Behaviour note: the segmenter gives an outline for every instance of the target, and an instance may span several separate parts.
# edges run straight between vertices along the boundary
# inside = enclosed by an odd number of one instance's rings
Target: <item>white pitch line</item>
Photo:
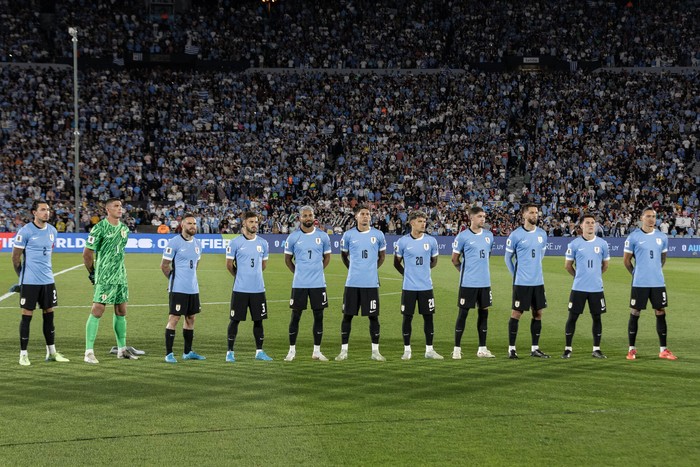
[[[53,275],[57,276],[76,269],[82,266],[83,266],[83,264],[79,264],[79,265],[74,266],[64,270],[58,272]],[[14,295],[15,292],[8,292],[0,296],[0,302],[13,295]],[[15,308],[13,307],[0,307],[1,308]]]

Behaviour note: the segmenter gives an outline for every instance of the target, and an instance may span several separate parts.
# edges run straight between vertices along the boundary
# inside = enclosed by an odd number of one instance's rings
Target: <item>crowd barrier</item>
[[[162,253],[165,246],[173,234],[130,234],[126,248],[127,253]],[[700,257],[700,238],[669,238],[668,257]],[[87,234],[59,234],[55,244],[54,253],[75,253],[82,252],[87,238]],[[196,236],[201,240],[203,253],[224,254],[229,241],[237,236],[232,234],[200,234]],[[547,246],[547,255],[558,256],[563,256],[572,237],[549,237]],[[288,235],[274,234],[260,235],[268,241],[270,248],[270,253],[283,253],[285,240]],[[623,257],[624,238],[616,237],[607,237],[611,257]],[[451,255],[454,237],[448,236],[436,236],[440,254]],[[10,252],[13,246],[14,233],[0,233],[0,252]],[[495,237],[492,255],[497,256],[504,256],[506,237]],[[332,253],[336,254],[340,252],[340,245],[341,235],[330,235],[332,249]],[[399,235],[386,235],[387,245],[387,254],[393,254],[394,244],[400,237]]]

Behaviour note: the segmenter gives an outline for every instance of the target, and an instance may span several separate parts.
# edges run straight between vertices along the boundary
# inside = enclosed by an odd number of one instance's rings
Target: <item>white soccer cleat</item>
[[[19,360],[19,364],[22,366],[30,366],[30,362],[28,356],[29,355],[20,355]]]
[[[140,358],[139,357],[133,354],[126,347],[122,349],[118,349],[117,358],[120,359],[138,360]]]
[[[284,361],[289,362],[293,361],[295,359],[296,353],[294,350],[290,350],[284,359]]]
[[[312,360],[320,361],[324,361],[325,362],[330,360],[325,356],[319,351],[320,352],[313,352],[312,356]]]
[[[371,358],[372,360],[377,361],[383,362],[386,361],[385,357],[380,354],[378,350],[376,351],[372,351]]]
[[[99,362],[96,358],[94,352],[95,351],[90,350],[85,353],[84,360],[85,363],[94,364],[98,364]]]
[[[482,358],[495,358],[495,355],[492,354],[490,350],[486,349],[487,350],[479,351],[477,353],[477,357]]]
[[[348,351],[346,350],[341,350],[339,354],[335,358],[336,361],[342,361],[347,360],[348,356]]]
[[[451,355],[452,359],[457,360],[458,360],[462,359],[462,355],[461,350],[454,350]]]
[[[412,352],[409,350],[405,350],[401,358],[403,360],[410,360],[412,357]]]
[[[442,360],[445,358],[439,354],[435,351],[434,350],[430,350],[425,352],[425,358],[428,359]]]

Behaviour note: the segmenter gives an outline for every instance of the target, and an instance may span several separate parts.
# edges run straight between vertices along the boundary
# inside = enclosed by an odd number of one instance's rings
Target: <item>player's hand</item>
[[[95,274],[96,273],[93,272],[89,273],[88,278],[93,286],[94,284],[95,286]]]
[[[19,293],[21,290],[21,286],[18,284],[14,284],[9,288],[9,292],[12,293]]]

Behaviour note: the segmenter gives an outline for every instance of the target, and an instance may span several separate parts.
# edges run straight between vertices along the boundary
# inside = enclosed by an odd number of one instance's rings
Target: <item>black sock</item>
[[[260,350],[263,348],[264,334],[263,324],[262,319],[258,321],[254,321],[253,326],[253,334],[255,339],[256,345],[256,349]]]
[[[531,322],[531,328],[532,344],[533,346],[537,346],[539,342],[540,335],[542,326],[541,320],[532,319]]]
[[[426,341],[426,345],[433,345],[434,327],[433,314],[427,314],[423,315],[424,321],[424,330]]]
[[[466,323],[466,320],[468,316],[468,309],[463,309],[459,308],[458,315],[455,326],[455,347],[461,347],[461,341]]]
[[[296,343],[301,315],[302,314],[301,310],[292,310],[291,315],[289,326],[289,345],[295,345]]]
[[[184,329],[183,327],[182,334],[183,332],[184,346],[184,353],[187,354],[192,350],[192,345],[193,341],[194,331],[193,329]]]
[[[512,317],[511,317],[509,321],[508,327],[509,329],[509,345],[511,346],[515,346],[516,341],[517,337],[519,324],[519,320]]]
[[[46,345],[54,345],[55,343],[54,312],[48,313],[43,313],[43,333],[46,341]]]
[[[602,334],[602,316],[599,314],[593,314],[592,317],[593,323],[592,325],[593,343],[594,346],[599,347],[600,345]]]
[[[412,323],[413,315],[403,315],[402,328],[403,341],[405,346],[410,345],[412,330]]]
[[[228,339],[228,351],[233,351],[236,338],[240,321],[235,320],[231,319],[228,326],[228,333],[227,331]]]
[[[341,344],[348,344],[349,340],[349,337],[351,330],[353,315],[347,315],[345,314],[341,323]]]
[[[323,309],[318,310],[313,310],[314,317],[313,330],[313,335],[314,345],[320,346],[322,341],[323,333]]]
[[[634,315],[630,314],[630,318],[628,324],[629,346],[635,346],[637,332],[638,326],[639,315]]]
[[[478,309],[477,327],[479,344],[480,347],[486,347],[486,341],[488,325],[488,309]]]
[[[27,350],[28,343],[30,330],[30,324],[32,317],[31,315],[26,315],[22,314],[19,328],[20,338],[20,350]]]
[[[572,346],[573,338],[575,332],[576,326],[577,321],[579,317],[579,314],[573,313],[570,312],[565,326],[565,341],[566,341],[565,345],[568,347]]]
[[[660,346],[666,347],[667,343],[667,328],[666,317],[665,313],[661,315],[656,315],[656,327],[659,338]]]
[[[174,341],[176,334],[176,330],[166,328],[165,333],[165,337],[166,355],[167,355],[173,352],[173,347]]]
[[[372,344],[378,344],[380,335],[380,325],[378,316],[374,316],[369,318],[369,328],[371,339]]]

